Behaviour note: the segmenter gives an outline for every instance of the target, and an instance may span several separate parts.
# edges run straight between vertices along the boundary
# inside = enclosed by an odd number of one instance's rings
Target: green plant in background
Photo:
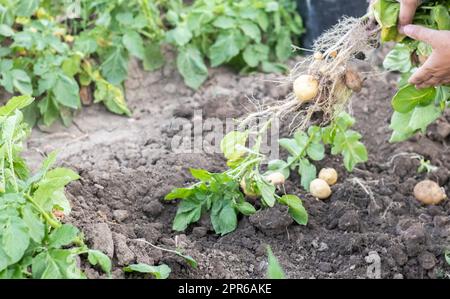
[[[240,1],[222,0],[196,0],[189,6],[178,5],[168,10],[167,19],[173,28],[167,32],[166,40],[178,49],[177,65],[180,72],[189,86],[196,89],[206,80],[208,73],[205,60],[208,59],[213,68],[225,64],[231,65],[244,72],[259,70],[266,72],[284,72],[288,70],[282,63],[292,56],[292,45],[304,31],[301,18],[296,12],[295,1],[271,1],[249,0]]]
[[[292,55],[291,44],[303,31],[301,18],[295,11],[295,1],[246,0],[237,2],[228,0],[203,1],[197,0],[190,4],[177,0],[82,0],[78,1],[28,0],[1,0],[0,5],[0,84],[7,92],[31,95],[39,99],[24,110],[26,121],[32,125],[38,121],[47,126],[59,119],[66,125],[70,124],[75,111],[81,108],[82,104],[103,103],[111,112],[131,116],[125,100],[123,84],[128,75],[128,62],[132,56],[141,61],[145,70],[154,71],[166,63],[161,47],[169,44],[175,47],[177,54],[177,66],[187,85],[196,89],[205,81],[208,75],[206,59],[210,60],[212,68],[224,64],[232,65],[243,71],[262,70],[268,72],[285,71],[286,67],[282,63]]]
[[[393,0],[378,0],[374,5],[375,16],[382,29],[381,37],[383,42],[392,41],[397,42],[396,46],[387,56],[384,62],[384,67],[389,70],[403,73],[399,83],[399,90],[392,100],[392,105],[395,111],[392,117],[390,127],[393,131],[390,142],[397,142],[406,140],[418,132],[425,132],[428,125],[435,121],[449,105],[450,93],[450,86],[444,86],[432,87],[418,90],[407,82],[413,72],[431,53],[432,49],[430,45],[422,42],[413,40],[400,34],[397,29],[400,4]],[[446,0],[426,1],[418,9],[413,23],[431,28],[442,30],[450,30],[450,1]]]
[[[76,257],[80,255],[86,255],[89,262],[93,265],[97,265],[104,271],[109,274],[111,270],[111,262],[108,257],[99,251],[89,249],[84,243],[80,231],[75,227],[69,224],[61,224],[56,215],[66,215],[70,213],[70,204],[65,195],[64,189],[67,184],[79,178],[78,174],[66,168],[53,168],[56,158],[56,153],[50,154],[36,173],[31,175],[25,161],[20,157],[24,141],[30,129],[23,121],[23,114],[19,109],[25,108],[34,101],[30,96],[13,97],[5,106],[0,107],[0,257],[0,278],[85,278],[77,263]]]

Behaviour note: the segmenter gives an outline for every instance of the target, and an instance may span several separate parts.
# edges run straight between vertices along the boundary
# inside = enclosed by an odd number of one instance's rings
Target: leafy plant
[[[29,105],[24,114],[27,122],[33,125],[38,121],[47,127],[59,119],[66,125],[70,124],[75,111],[81,108],[82,104],[103,103],[109,111],[123,115],[131,115],[125,100],[122,84],[128,75],[128,62],[132,56],[141,61],[145,70],[153,71],[163,66],[165,59],[161,49],[166,44],[172,44],[177,50],[177,65],[188,86],[196,89],[207,79],[208,71],[204,60],[207,56],[213,67],[226,63],[247,71],[259,69],[267,72],[284,71],[285,67],[281,63],[291,56],[291,36],[299,36],[303,31],[300,17],[295,11],[295,1],[248,0],[237,2],[225,0],[204,1],[196,0],[191,6],[180,0],[157,1],[145,0],[82,0],[78,1],[24,0],[2,0],[0,4],[0,85],[9,92],[32,95],[40,100]]]
[[[392,105],[394,109],[390,127],[393,131],[390,141],[395,142],[404,141],[418,132],[425,132],[427,127],[438,118],[449,105],[450,93],[450,86],[444,86],[432,87],[419,90],[406,82],[414,71],[432,52],[431,46],[423,42],[413,40],[400,34],[397,29],[400,5],[397,1],[389,0],[378,0],[374,5],[375,16],[382,29],[381,38],[383,42],[394,41],[398,43],[387,56],[384,62],[384,67],[389,70],[403,73],[399,82],[399,90],[392,100]],[[444,30],[450,30],[450,2],[446,0],[439,1],[428,1],[418,8],[413,23],[435,29]]]
[[[124,272],[135,272],[145,274],[149,274],[156,278],[157,279],[164,279],[168,278],[171,272],[171,271],[170,267],[164,264],[157,266],[153,266],[142,263],[138,263],[140,264],[133,264],[123,268]]]
[[[287,161],[277,160],[269,162],[268,167],[270,172],[282,172],[287,179],[290,175],[290,171],[294,170],[298,172],[301,178],[301,184],[305,190],[309,190],[310,183],[317,177],[317,167],[310,161],[319,161],[325,158],[325,145],[330,145],[332,155],[342,154],[345,168],[349,171],[353,170],[356,164],[367,161],[368,157],[367,151],[364,145],[360,141],[362,135],[350,129],[356,121],[348,114],[342,111],[329,126],[322,128],[315,126],[309,127],[308,132],[299,131],[294,134],[294,138],[290,139],[286,138],[279,140],[280,146],[286,150],[289,154]]]
[[[244,194],[255,199],[260,199],[259,204],[263,207],[272,207],[277,203],[289,207],[289,214],[298,224],[307,225],[308,215],[300,199],[294,195],[278,195],[276,188],[260,171],[261,165],[265,158],[260,152],[261,136],[257,138],[255,145],[250,149],[245,146],[249,137],[247,132],[232,131],[224,137],[221,143],[221,148],[230,168],[222,173],[213,173],[200,169],[191,169],[192,176],[200,182],[189,187],[175,189],[164,198],[167,200],[182,199],[173,223],[173,229],[179,231],[185,230],[189,224],[199,221],[203,213],[209,212],[212,225],[216,233],[223,235],[236,230],[239,213],[248,216],[256,212],[254,205],[247,201]]]
[[[450,266],[450,250],[446,250],[444,255],[445,257],[445,259],[448,265],[449,264]]]
[[[286,278],[283,270],[277,259],[273,253],[273,252],[270,246],[267,246],[268,265],[267,272],[267,278],[272,279],[284,279]]]
[[[174,28],[167,32],[166,40],[178,49],[177,65],[180,72],[183,76],[187,85],[196,89],[207,79],[208,72],[205,62],[205,57],[209,60],[213,68],[223,64],[231,65],[245,72],[260,70],[267,72],[286,72],[286,68],[283,64],[292,54],[291,44],[304,32],[302,21],[295,8],[295,1],[248,0],[238,1],[216,0],[196,0],[191,6],[172,5],[167,14],[167,20]]]
[[[77,228],[69,224],[62,224],[56,216],[60,217],[70,213],[70,204],[64,193],[65,186],[72,181],[76,180],[80,177],[71,170],[64,168],[53,168],[56,158],[56,153],[51,153],[43,163],[41,167],[35,174],[31,175],[25,161],[20,157],[24,141],[30,129],[23,121],[23,113],[18,109],[24,109],[34,101],[30,96],[13,97],[5,106],[0,107],[0,257],[0,278],[85,278],[77,263],[76,256],[87,255],[88,260],[91,264],[100,266],[102,270],[109,274],[111,270],[111,263],[108,257],[99,251],[91,250],[84,244],[82,235]]]

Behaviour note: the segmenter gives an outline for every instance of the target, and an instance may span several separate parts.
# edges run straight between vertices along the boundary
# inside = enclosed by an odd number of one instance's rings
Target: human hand
[[[433,49],[432,53],[422,66],[413,74],[409,80],[409,84],[414,84],[418,89],[427,87],[450,84],[450,31],[440,30],[435,30],[420,26],[414,25],[407,25],[402,29],[406,35],[412,38],[429,44]]]
[[[411,24],[412,24],[417,8],[418,8],[422,1],[420,0],[396,0],[401,3],[400,4],[399,24],[398,29],[400,33],[404,34],[404,26]]]

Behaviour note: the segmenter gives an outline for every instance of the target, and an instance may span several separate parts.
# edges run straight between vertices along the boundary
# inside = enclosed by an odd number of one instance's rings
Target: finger
[[[419,1],[415,0],[401,0],[400,3],[400,8],[399,21],[400,29],[401,31],[402,27],[412,23],[416,11],[419,4]]]
[[[437,30],[430,29],[422,26],[414,25],[407,25],[403,28],[404,34],[415,40],[418,40],[426,43],[432,46],[436,45],[440,40],[441,32]]]
[[[438,86],[441,80],[440,79],[435,77],[431,77],[430,79],[424,82],[419,85],[420,88],[425,88]]]
[[[410,78],[408,82],[411,84],[418,85],[419,85],[424,82],[429,80],[432,76],[430,72],[427,69],[427,68],[422,67],[416,71]]]

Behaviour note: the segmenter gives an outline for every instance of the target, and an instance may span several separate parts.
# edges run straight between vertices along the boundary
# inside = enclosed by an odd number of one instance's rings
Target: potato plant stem
[[[47,222],[52,228],[58,228],[62,225],[57,221],[55,220],[45,211],[43,209],[30,195],[26,194],[25,193],[25,197],[30,203],[34,204],[33,205],[39,212],[44,218]]]

